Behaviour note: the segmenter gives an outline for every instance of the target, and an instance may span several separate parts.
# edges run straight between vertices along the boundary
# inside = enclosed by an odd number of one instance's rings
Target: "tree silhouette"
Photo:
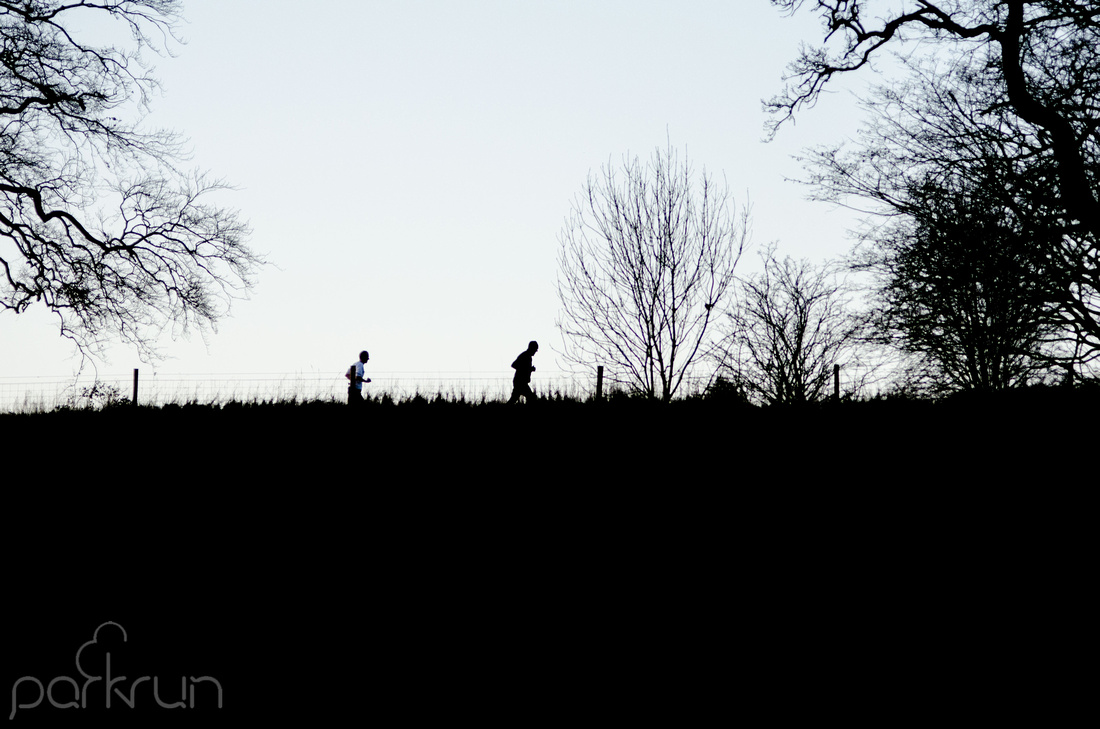
[[[912,191],[927,183],[948,193],[962,183],[972,196],[980,187],[986,200],[1012,219],[1012,228],[1038,251],[1027,273],[1044,277],[1027,285],[1045,291],[1084,359],[1100,355],[1100,205],[1096,198],[1100,113],[1094,102],[1100,89],[1100,11],[1089,4],[1056,0],[962,0],[945,4],[922,0],[891,6],[867,0],[818,0],[811,5],[826,21],[825,46],[805,49],[792,66],[792,84],[766,105],[775,113],[772,131],[804,105],[812,105],[835,76],[859,71],[891,49],[906,50],[907,77],[880,87],[873,97],[872,119],[854,153],[818,149],[813,156],[819,197],[833,199],[854,194],[877,203],[874,213],[912,213]],[[809,3],[798,0],[772,0],[775,5],[792,12]]]
[[[773,246],[763,254],[764,270],[741,281],[736,305],[729,312],[729,334],[724,342],[720,370],[727,379],[751,396],[770,404],[792,404],[822,400],[830,394],[834,365],[859,365],[863,343],[863,322],[850,308],[850,288],[832,264],[816,266],[805,260],[779,259]]]
[[[1051,156],[1057,172],[1057,185],[1068,215],[1086,227],[1093,235],[1100,235],[1100,207],[1095,194],[1095,158],[1098,126],[1095,99],[1100,91],[1100,56],[1094,51],[1100,43],[1100,11],[1094,4],[1068,0],[960,0],[948,3],[919,0],[903,3],[901,9],[873,0],[816,0],[812,3],[827,27],[826,42],[834,41],[840,48],[832,53],[828,47],[806,47],[789,70],[795,82],[766,105],[777,115],[772,130],[801,107],[815,103],[824,87],[836,75],[861,70],[888,48],[919,38],[924,48],[952,54],[952,63],[978,71],[994,83],[999,103],[1031,131],[1039,153]],[[807,4],[804,0],[772,0],[774,5],[792,12]],[[886,15],[868,18],[867,8],[884,11]]]
[[[711,346],[711,323],[718,314],[748,236],[748,210],[735,218],[727,189],[718,187],[704,171],[698,178],[671,148],[656,151],[648,163],[626,159],[620,171],[607,166],[598,177],[590,176],[560,236],[558,295],[563,309],[558,325],[563,335],[567,362],[588,369],[598,364],[609,366],[608,379],[646,397],[668,401],[676,394],[694,365]]]
[[[179,16],[179,0],[113,0],[106,2],[30,0],[16,2],[0,1],[0,272],[0,307],[18,313],[40,304],[58,315],[62,334],[73,340],[81,352],[95,352],[111,334],[136,347],[143,356],[155,355],[155,338],[167,327],[212,326],[233,298],[248,286],[262,260],[245,245],[249,229],[236,213],[206,202],[208,193],[225,187],[202,174],[180,171],[181,139],[170,133],[142,128],[150,93],[159,86],[142,54],[163,49]],[[129,34],[129,48],[82,41],[81,24],[92,13],[112,21],[111,29]]]
[[[911,214],[884,226],[862,246],[854,260],[854,267],[876,274],[874,323],[881,340],[917,357],[919,379],[936,387],[989,391],[1026,385],[1049,373],[1064,326],[1051,303],[1044,251],[1024,232],[1018,220],[982,187],[971,189],[930,184],[910,191]]]

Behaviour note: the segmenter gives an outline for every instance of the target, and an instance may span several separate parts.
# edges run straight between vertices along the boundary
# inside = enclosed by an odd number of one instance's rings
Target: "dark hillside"
[[[112,650],[112,676],[162,675],[161,698],[180,696],[180,677],[214,676],[224,687],[224,707],[214,709],[210,684],[196,684],[197,708],[166,710],[156,704],[148,681],[136,687],[137,707],[104,706],[101,684],[91,683],[87,709],[27,708],[16,715],[21,725],[75,725],[95,714],[116,724],[236,725],[277,718],[319,725],[358,719],[411,721],[462,717],[505,726],[534,717],[703,717],[731,680],[722,665],[739,666],[738,684],[759,697],[775,691],[795,654],[802,669],[823,675],[835,650],[864,654],[930,651],[960,619],[985,621],[991,613],[961,605],[992,600],[1003,575],[1030,569],[1014,553],[1050,530],[1051,510],[1074,511],[1085,484],[1074,480],[1073,448],[1092,434],[1096,397],[1049,390],[987,400],[857,402],[789,409],[763,409],[698,401],[659,406],[629,400],[597,405],[558,401],[525,408],[443,402],[373,403],[356,415],[334,404],[201,406],[0,416],[5,440],[4,519],[9,639],[5,660],[6,696],[20,676],[76,676],[73,654],[107,620],[124,626],[129,640]],[[16,702],[33,703],[36,688],[25,680]],[[884,677],[873,671],[859,678],[864,689]],[[957,609],[940,615],[947,595]]]

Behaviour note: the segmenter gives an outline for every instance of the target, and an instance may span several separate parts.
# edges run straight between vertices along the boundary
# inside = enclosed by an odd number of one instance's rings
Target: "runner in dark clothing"
[[[531,373],[536,369],[532,363],[532,358],[538,350],[538,345],[537,341],[531,341],[527,349],[519,355],[511,365],[516,370],[513,380],[513,391],[508,404],[515,404],[522,395],[528,403],[538,400],[530,388]]]

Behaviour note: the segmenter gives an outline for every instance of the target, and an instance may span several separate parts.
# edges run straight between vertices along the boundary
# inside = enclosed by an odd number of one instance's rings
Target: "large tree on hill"
[[[825,23],[824,46],[805,48],[793,65],[787,90],[766,104],[774,114],[773,131],[801,107],[813,104],[833,77],[866,69],[892,49],[904,51],[910,75],[880,88],[874,100],[874,118],[854,153],[820,149],[815,153],[821,197],[857,194],[878,204],[873,212],[910,214],[919,198],[909,193],[928,181],[947,191],[957,177],[972,191],[985,185],[984,195],[1014,219],[1015,231],[1037,249],[1034,288],[1043,290],[1086,358],[1100,354],[1100,205],[1097,195],[1100,72],[1100,3],[1063,0],[908,0],[899,4],[868,0],[773,0],[773,4],[791,12],[810,5]]]
[[[985,187],[969,188],[964,183],[944,188],[934,181],[909,191],[910,215],[893,218],[867,238],[854,256],[853,267],[874,273],[871,322],[879,340],[915,357],[917,380],[936,389],[998,390],[1025,385],[1050,374],[1057,356],[1073,353],[1060,342],[1066,330],[1051,301],[1044,248],[1029,237],[1012,210],[1003,206]]]
[[[84,352],[95,351],[107,337],[117,336],[146,355],[155,354],[155,338],[166,327],[212,326],[235,295],[246,288],[262,260],[246,246],[248,229],[235,212],[207,203],[207,194],[223,185],[179,168],[182,141],[171,133],[144,129],[141,123],[150,94],[158,85],[142,53],[162,51],[179,16],[179,0],[18,0],[0,0],[0,308],[19,313],[39,304],[58,315],[61,332]],[[110,31],[120,35],[121,45],[84,39],[91,24],[100,38]]]

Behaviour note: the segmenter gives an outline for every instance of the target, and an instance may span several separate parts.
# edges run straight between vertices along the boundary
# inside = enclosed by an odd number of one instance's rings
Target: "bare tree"
[[[225,186],[198,173],[180,171],[181,141],[173,134],[141,127],[150,94],[158,85],[141,53],[163,51],[179,15],[179,0],[111,0],[103,3],[80,0],[0,0],[0,272],[0,307],[18,313],[40,304],[58,315],[62,335],[71,338],[82,352],[97,351],[107,336],[118,335],[145,356],[155,354],[155,338],[166,327],[213,326],[234,297],[248,287],[262,260],[247,247],[248,226],[233,212],[206,202],[208,194]],[[114,21],[112,28],[129,35],[129,49],[81,40],[82,19],[93,13]]]
[[[762,254],[764,265],[763,272],[740,281],[738,303],[728,313],[728,335],[723,346],[720,369],[725,378],[741,388],[749,397],[770,404],[804,403],[824,399],[830,392],[834,365],[841,365],[857,375],[847,378],[848,391],[852,395],[872,373],[861,357],[861,350],[865,348],[864,325],[850,305],[852,291],[836,266],[829,263],[816,266],[805,260],[778,259],[773,246]]]
[[[749,234],[748,210],[735,217],[727,187],[718,187],[705,171],[697,177],[690,166],[670,148],[656,151],[648,163],[627,159],[618,171],[609,164],[598,177],[590,176],[562,231],[557,289],[562,308],[558,324],[563,336],[566,361],[579,367],[609,366],[609,379],[649,398],[671,400],[712,343],[712,321],[718,314]]]
[[[1014,183],[1002,203],[1026,213],[1026,226],[1045,230],[1033,243],[1056,241],[1045,253],[1050,264],[1043,270],[1065,321],[1076,332],[1078,348],[1100,355],[1100,202],[1097,197],[1100,144],[1100,112],[1094,100],[1100,95],[1100,10],[1095,3],[1072,0],[910,0],[890,4],[879,0],[772,0],[774,5],[791,12],[809,4],[825,22],[824,45],[805,48],[791,67],[791,85],[766,105],[775,115],[772,131],[801,107],[813,104],[833,77],[866,69],[891,50],[905,50],[911,68],[923,77],[920,97],[907,93],[917,87],[901,86],[879,98],[910,118],[893,125],[904,134],[910,157],[875,158],[882,145],[870,147],[859,166],[846,159],[835,170],[877,196],[905,187],[907,174],[922,174],[930,163],[949,176],[981,168],[983,162],[1014,169],[1005,179]],[[890,170],[880,166],[883,160],[903,162]]]

